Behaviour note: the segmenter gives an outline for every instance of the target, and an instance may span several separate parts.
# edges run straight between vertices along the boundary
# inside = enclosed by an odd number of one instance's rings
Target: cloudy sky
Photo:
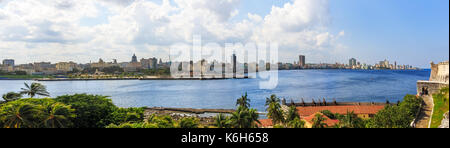
[[[430,61],[441,61],[449,59],[449,0],[295,0],[0,0],[0,59],[13,58],[18,63],[25,63],[37,61],[48,61],[52,62],[71,61],[85,63],[102,58],[107,61],[114,59],[121,61],[130,61],[134,52],[140,58],[157,57],[168,60],[169,46],[175,43],[192,43],[193,35],[201,35],[203,42],[229,43],[276,42],[280,45],[279,58],[283,62],[292,62],[298,59],[299,54],[306,54],[308,63],[325,62],[347,62],[349,58],[355,57],[363,63],[373,64],[378,61],[386,59],[404,64],[410,64],[421,67],[428,67]]]

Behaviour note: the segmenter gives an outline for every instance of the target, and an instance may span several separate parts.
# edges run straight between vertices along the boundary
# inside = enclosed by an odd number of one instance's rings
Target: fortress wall
[[[418,81],[417,84],[417,91],[418,95],[430,95],[439,92],[441,88],[445,87],[449,87],[449,63],[447,60],[446,62],[442,62],[438,64],[431,63],[431,73],[429,81]]]
[[[434,81],[438,82],[449,83],[449,62],[442,62],[438,64],[431,63],[431,70],[430,81]]]
[[[447,84],[437,82],[425,81],[420,81],[418,82],[417,83],[417,94],[420,95],[430,95],[439,92],[441,88],[450,86]]]

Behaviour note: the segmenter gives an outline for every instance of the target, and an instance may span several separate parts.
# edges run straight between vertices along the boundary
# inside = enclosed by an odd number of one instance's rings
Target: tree
[[[367,121],[366,127],[371,128],[410,128],[410,124],[414,119],[419,111],[421,103],[423,102],[422,98],[411,95],[406,95],[403,100],[399,105],[386,105],[386,107],[378,112],[375,116]]]
[[[19,102],[14,102],[3,106],[0,113],[0,118],[3,122],[3,126],[7,128],[33,128],[38,127],[38,126],[37,122],[40,120],[35,118],[38,116],[43,114],[39,110],[38,106],[32,104]]]
[[[25,88],[20,88],[23,90],[19,93],[23,94],[27,94],[26,95],[30,96],[30,98],[32,98],[36,95],[45,96],[50,96],[49,92],[47,92],[47,90],[45,86],[39,83],[36,83],[34,82],[30,85],[29,86],[26,82],[25,84],[24,82]]]
[[[289,122],[295,120],[295,119],[300,117],[297,111],[297,109],[295,105],[291,105],[293,106],[290,106],[289,110],[288,110],[286,119],[288,123]]]
[[[7,92],[9,93],[3,95],[2,98],[7,102],[18,100],[23,97],[22,96],[20,93],[11,92]]]
[[[326,119],[326,118],[323,117],[322,114],[316,114],[314,118],[312,120],[313,123],[312,128],[324,128],[328,125],[325,123]]]
[[[339,119],[340,123],[339,127],[342,128],[363,128],[364,126],[364,121],[360,118],[358,118],[356,114],[355,115],[353,111],[351,112],[347,112],[346,115],[343,116]]]
[[[196,118],[192,117],[190,118],[182,118],[179,122],[179,127],[182,128],[198,128],[199,126],[199,120]]]
[[[112,120],[111,114],[118,109],[107,96],[94,95],[80,94],[73,95],[68,95],[60,96],[54,99],[56,102],[60,102],[70,106],[74,109],[77,116],[71,121],[74,123],[74,127],[81,128],[103,128],[106,126],[111,124]]]
[[[61,103],[53,103],[55,104],[51,104],[47,105],[46,109],[47,111],[47,116],[44,121],[44,127],[49,128],[64,128],[71,127],[73,123],[72,122],[71,120],[76,117],[76,116],[74,112],[76,111],[69,106],[68,106]]]
[[[238,99],[236,104],[237,106],[241,106],[247,108],[251,107],[250,106],[250,98],[249,100],[248,96],[246,92],[245,95],[244,95],[240,98]]]
[[[267,107],[267,114],[268,118],[272,119],[273,124],[275,125],[279,123],[283,123],[284,122],[283,111],[281,110],[280,99],[275,95],[271,95],[271,97],[270,98],[266,98],[266,102],[265,106]]]
[[[296,118],[288,122],[288,127],[293,128],[304,128],[305,122],[299,119],[301,118],[297,117]]]
[[[256,122],[257,123],[260,123],[258,119],[259,117],[257,111],[254,109],[247,109],[241,106],[239,106],[236,112],[232,113],[230,118],[231,126],[235,128],[253,128],[257,126]]]
[[[215,123],[214,123],[217,128],[230,128],[230,122],[229,118],[228,118],[224,115],[222,113],[218,114],[215,118]]]

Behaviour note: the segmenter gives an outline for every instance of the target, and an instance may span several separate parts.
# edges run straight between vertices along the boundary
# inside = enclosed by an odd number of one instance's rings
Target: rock
[[[441,125],[437,128],[449,128],[449,112],[448,112],[444,114],[444,118],[441,123]]]

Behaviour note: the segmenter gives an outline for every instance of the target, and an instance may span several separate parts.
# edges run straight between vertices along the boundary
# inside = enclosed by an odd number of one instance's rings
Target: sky
[[[107,61],[130,61],[134,52],[140,58],[156,57],[169,60],[169,47],[176,43],[192,44],[193,36],[200,35],[203,43],[213,42],[223,46],[227,43],[257,43],[262,42],[279,43],[279,62],[291,62],[298,61],[298,54],[306,55],[306,63],[333,62],[348,63],[349,58],[355,58],[362,63],[373,64],[385,59],[424,68],[428,68],[430,62],[449,61],[449,0],[277,0],[38,0],[0,0],[0,59],[15,59],[18,64],[42,61],[58,62],[71,61],[82,63],[94,62],[101,58]]]

